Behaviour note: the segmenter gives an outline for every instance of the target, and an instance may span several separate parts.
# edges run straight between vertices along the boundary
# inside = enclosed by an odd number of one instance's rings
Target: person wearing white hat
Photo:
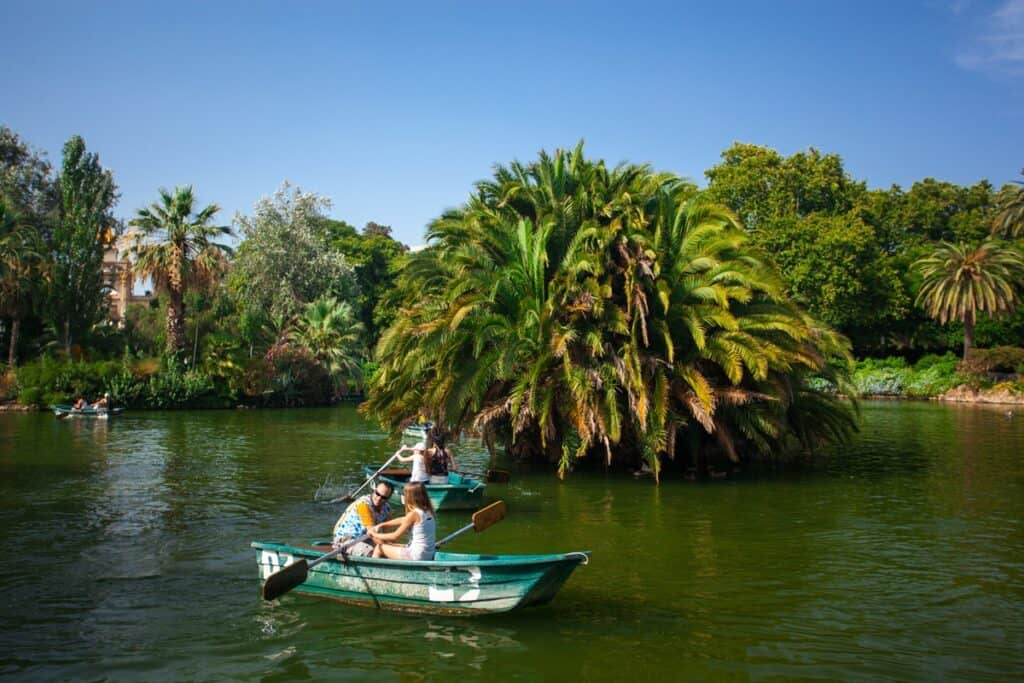
[[[412,452],[411,456],[398,455],[398,459],[402,462],[412,462],[412,471],[410,477],[410,483],[425,483],[429,482],[429,476],[427,466],[426,444],[421,441],[415,444],[411,447],[403,445],[399,452]]]

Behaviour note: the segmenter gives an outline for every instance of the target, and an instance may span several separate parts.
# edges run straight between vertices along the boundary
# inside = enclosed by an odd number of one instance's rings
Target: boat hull
[[[589,552],[546,555],[483,555],[438,552],[434,561],[406,561],[353,557],[346,560],[332,559],[310,568],[305,582],[292,592],[328,598],[355,605],[393,611],[459,616],[468,616],[502,612],[544,604],[551,601],[576,567],[589,561]],[[299,559],[312,560],[329,551],[329,546],[307,548],[274,543],[254,542],[261,582],[275,572]]]
[[[481,506],[486,485],[485,483],[457,473],[449,473],[448,478],[449,484],[426,484],[426,490],[435,510],[475,509]],[[383,471],[377,478],[386,481],[392,485],[400,501],[404,504],[404,489],[409,483],[410,470],[396,468]],[[377,468],[366,466],[363,470],[367,476],[373,475]]]
[[[57,417],[88,417],[98,419],[107,419],[112,416],[120,415],[123,411],[123,408],[119,407],[108,409],[96,409],[92,408],[74,409],[70,404],[57,404],[49,406]]]

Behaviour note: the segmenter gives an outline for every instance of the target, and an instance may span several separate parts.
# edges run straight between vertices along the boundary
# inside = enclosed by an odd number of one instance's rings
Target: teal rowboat
[[[90,407],[79,409],[75,409],[69,404],[55,404],[50,406],[51,409],[58,418],[75,416],[78,417],[91,417],[100,419],[104,419],[121,414],[123,411],[123,407],[105,408],[97,409]]]
[[[457,473],[449,472],[447,484],[426,484],[426,490],[435,510],[474,509],[481,506],[486,483]],[[381,471],[376,477],[393,485],[400,500],[404,503],[403,492],[405,486],[409,484],[410,470],[402,468],[389,468]],[[364,473],[369,477],[377,471],[377,467],[365,466]]]
[[[520,608],[541,605],[551,601],[576,567],[589,562],[589,552],[539,555],[492,555],[449,553],[438,551],[433,561],[405,561],[362,557],[334,558],[310,567],[306,581],[293,590],[298,593],[335,599],[346,603],[387,610],[443,615],[465,616],[504,612]],[[269,542],[252,542],[252,547],[256,549],[260,581],[301,558],[312,560],[330,551],[331,546],[301,547]]]

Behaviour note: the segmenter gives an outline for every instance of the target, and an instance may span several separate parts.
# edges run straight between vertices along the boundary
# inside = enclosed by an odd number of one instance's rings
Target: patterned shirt
[[[378,524],[389,519],[391,512],[390,504],[386,502],[382,505],[379,513],[374,510],[371,501],[371,494],[365,494],[351,504],[335,524],[333,536],[335,540],[342,538],[357,538],[366,534],[368,527]]]

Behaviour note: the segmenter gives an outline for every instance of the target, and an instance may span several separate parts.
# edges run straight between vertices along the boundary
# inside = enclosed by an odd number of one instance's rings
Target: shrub
[[[16,370],[17,397],[19,402],[26,405],[41,405],[68,402],[78,397],[84,397],[91,400],[108,391],[111,382],[121,371],[121,363],[117,361],[97,361],[91,362],[46,356],[22,366]]]
[[[897,357],[892,357],[884,359],[865,359],[857,363],[857,367],[853,374],[853,381],[860,395],[875,396],[899,396],[904,395],[905,389],[912,372],[907,366],[905,359]]]
[[[1017,372],[1017,368],[1024,366],[1024,348],[1009,346],[1000,346],[989,349],[971,349],[966,360],[961,365],[961,370],[968,372],[995,372],[1008,373]]]

